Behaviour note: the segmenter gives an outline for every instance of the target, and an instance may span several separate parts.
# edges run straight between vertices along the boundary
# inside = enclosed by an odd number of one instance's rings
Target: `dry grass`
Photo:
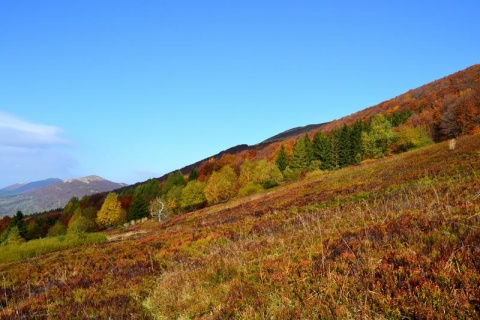
[[[91,317],[102,318],[207,319],[278,319],[351,318],[372,319],[439,318],[480,318],[480,200],[477,195],[480,190],[480,140],[477,135],[458,139],[456,150],[448,151],[448,144],[440,144],[388,158],[333,172],[308,176],[304,180],[288,184],[262,194],[174,217],[163,223],[149,222],[134,230],[140,238],[76,249],[29,261],[0,266],[3,279],[0,294],[1,316],[11,318],[34,314],[41,318]]]

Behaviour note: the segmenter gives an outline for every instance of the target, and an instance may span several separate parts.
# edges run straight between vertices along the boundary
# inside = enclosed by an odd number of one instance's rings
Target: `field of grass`
[[[121,241],[85,245],[28,259],[0,263],[0,317],[8,319],[34,318],[191,319],[314,319],[318,318],[405,319],[474,319],[480,316],[480,135],[459,138],[456,150],[451,150],[443,143],[333,172],[312,174],[303,179],[259,194],[172,218],[162,224],[154,221],[111,232],[110,237]]]

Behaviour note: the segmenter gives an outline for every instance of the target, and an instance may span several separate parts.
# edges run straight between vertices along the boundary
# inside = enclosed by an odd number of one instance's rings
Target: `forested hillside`
[[[4,275],[0,295],[1,316],[8,318],[36,317],[71,318],[97,317],[104,318],[390,318],[480,318],[480,230],[478,217],[480,213],[480,66],[476,65],[375,106],[293,137],[253,147],[239,146],[188,167],[188,172],[179,170],[162,177],[113,191],[73,199],[59,212],[26,216],[20,211],[14,216],[0,220],[0,271]]]

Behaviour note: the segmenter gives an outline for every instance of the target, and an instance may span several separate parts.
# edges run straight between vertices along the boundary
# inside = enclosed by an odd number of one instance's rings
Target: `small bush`
[[[262,186],[258,184],[253,182],[248,182],[244,187],[240,188],[238,195],[241,197],[251,195],[263,190]]]

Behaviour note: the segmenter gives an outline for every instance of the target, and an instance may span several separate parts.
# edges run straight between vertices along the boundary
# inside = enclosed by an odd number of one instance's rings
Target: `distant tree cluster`
[[[422,127],[411,128],[413,127],[402,126],[412,115],[411,111],[397,112],[387,116],[379,113],[374,114],[368,122],[358,120],[352,125],[345,124],[340,128],[333,129],[328,135],[323,132],[317,132],[311,140],[307,134],[295,142],[291,155],[287,154],[285,146],[281,145],[274,162],[287,180],[297,179],[302,172],[316,170],[332,170],[342,168],[346,166],[359,164],[362,160],[370,158],[382,158],[394,151],[398,152],[425,145],[432,142],[426,129]]]

